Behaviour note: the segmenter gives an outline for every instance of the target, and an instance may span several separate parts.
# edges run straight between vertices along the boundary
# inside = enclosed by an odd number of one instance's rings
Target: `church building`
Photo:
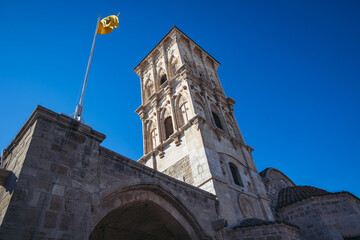
[[[271,167],[258,172],[252,154],[253,149],[246,144],[234,115],[234,100],[226,96],[217,73],[220,63],[175,26],[165,36],[134,69],[141,82],[141,105],[136,111],[142,122],[144,155],[136,162],[101,146],[105,135],[82,123],[64,114],[59,114],[40,106],[36,108],[15,138],[2,154],[2,165],[0,171],[0,239],[113,239],[136,240],[144,239],[249,240],[300,240],[360,239],[360,199],[349,192],[330,192],[310,186],[298,186],[282,172]]]

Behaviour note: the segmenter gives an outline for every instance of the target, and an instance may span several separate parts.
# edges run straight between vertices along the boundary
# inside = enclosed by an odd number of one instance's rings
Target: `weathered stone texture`
[[[215,196],[142,165],[104,148],[100,147],[100,143],[105,136],[84,125],[80,125],[69,117],[56,114],[39,106],[28,121],[33,127],[27,129],[32,133],[26,137],[16,139],[20,144],[16,146],[12,152],[8,151],[5,165],[19,176],[12,196],[2,188],[1,193],[2,199],[1,203],[4,219],[0,229],[0,239],[52,238],[59,239],[86,239],[101,220],[116,209],[128,209],[128,206],[135,205],[142,209],[148,204],[164,208],[162,217],[168,217],[181,225],[181,230],[168,224],[167,229],[188,234],[194,238],[213,236],[214,232],[211,227],[211,221],[218,218],[216,207],[217,203]],[[125,224],[129,218],[120,218]],[[153,215],[158,217],[158,211],[153,211]],[[165,225],[167,219],[161,219]],[[153,229],[157,226],[147,226]]]
[[[243,211],[238,203],[239,195],[247,195],[250,204],[255,205],[257,210],[256,217],[269,220],[274,220],[264,186],[260,179],[251,155],[251,148],[245,144],[233,114],[233,108],[235,101],[225,95],[217,74],[219,63],[182,32],[174,27],[134,70],[140,78],[142,93],[142,105],[136,110],[143,122],[144,156],[138,161],[157,170],[207,191],[217,196],[220,203],[220,215],[232,224],[236,223],[239,218],[245,217]],[[236,167],[241,184],[235,183],[232,174],[229,163]],[[182,162],[185,157],[189,158],[189,162]],[[167,129],[172,129],[171,133],[167,134]],[[165,123],[167,118],[172,124]]]
[[[278,224],[274,223],[274,224],[263,226],[257,226],[244,228],[240,228],[233,230],[228,231],[229,239],[236,240],[300,240],[299,235],[299,230],[293,227],[288,226],[284,224]]]
[[[314,197],[314,198],[304,200],[282,208],[278,210],[283,220],[287,221],[301,228],[300,234],[301,239],[308,240],[314,239],[323,240],[331,239],[335,240],[339,239],[340,240],[346,237],[360,236],[360,200],[347,193],[339,193],[330,195]]]
[[[296,186],[295,185],[287,176],[278,170],[273,168],[268,168],[261,172],[260,175],[262,175],[262,181],[264,182],[268,198],[271,199],[271,207],[273,212],[275,213],[276,206],[278,201],[278,195],[281,190],[282,189],[286,187]]]
[[[168,175],[181,181],[183,181],[189,184],[193,184],[194,183],[191,165],[188,156],[186,156],[175,164],[164,171],[162,172],[164,173],[167,175]]]

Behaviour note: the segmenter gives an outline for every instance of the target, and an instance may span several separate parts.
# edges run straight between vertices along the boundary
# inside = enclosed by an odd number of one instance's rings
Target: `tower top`
[[[169,31],[155,46],[139,63],[133,70],[133,71],[137,72],[137,71],[143,62],[147,60],[151,54],[155,49],[159,48],[160,45],[169,37],[175,36],[176,39],[178,39],[181,37],[186,39],[199,48],[210,58],[215,62],[216,62],[219,67],[220,63],[207,52],[199,45],[183,32],[177,27],[174,25]]]

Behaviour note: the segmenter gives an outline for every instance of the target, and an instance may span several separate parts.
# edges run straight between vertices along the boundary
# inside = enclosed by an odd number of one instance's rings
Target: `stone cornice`
[[[166,38],[171,35],[174,31],[181,34],[181,36],[189,40],[203,51],[208,57],[216,62],[217,68],[220,63],[208,53],[196,43],[189,37],[179,29],[175,26],[173,26],[170,30],[155,46],[139,63],[133,70],[133,71],[138,72],[138,69],[144,61],[146,61],[151,54]]]
[[[176,138],[180,138],[178,137],[185,132],[184,131],[191,127],[191,126],[196,125],[199,130],[201,124],[203,124],[207,126],[219,136],[220,135],[225,138],[227,139],[235,145],[241,146],[251,153],[254,149],[238,140],[238,139],[230,136],[220,129],[207,122],[204,118],[197,114],[192,118],[184,125],[177,131],[176,131],[166,140],[160,144],[153,150],[142,156],[137,162],[144,164],[146,163],[146,159],[147,159],[153,155],[162,153],[164,148],[171,143],[176,141]]]

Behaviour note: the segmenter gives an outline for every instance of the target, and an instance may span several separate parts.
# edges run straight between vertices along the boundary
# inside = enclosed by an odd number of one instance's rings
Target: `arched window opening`
[[[230,168],[233,179],[233,180],[236,185],[243,186],[243,185],[238,169],[233,163],[229,163]]]
[[[167,78],[166,74],[165,74],[161,76],[160,85],[164,84],[167,80]]]
[[[215,125],[219,128],[223,130],[223,129],[219,116],[214,112],[212,112],[213,117],[215,122]]]
[[[168,117],[164,120],[165,132],[165,138],[167,139],[169,138],[172,133],[173,135],[173,128],[172,119],[170,116]]]

